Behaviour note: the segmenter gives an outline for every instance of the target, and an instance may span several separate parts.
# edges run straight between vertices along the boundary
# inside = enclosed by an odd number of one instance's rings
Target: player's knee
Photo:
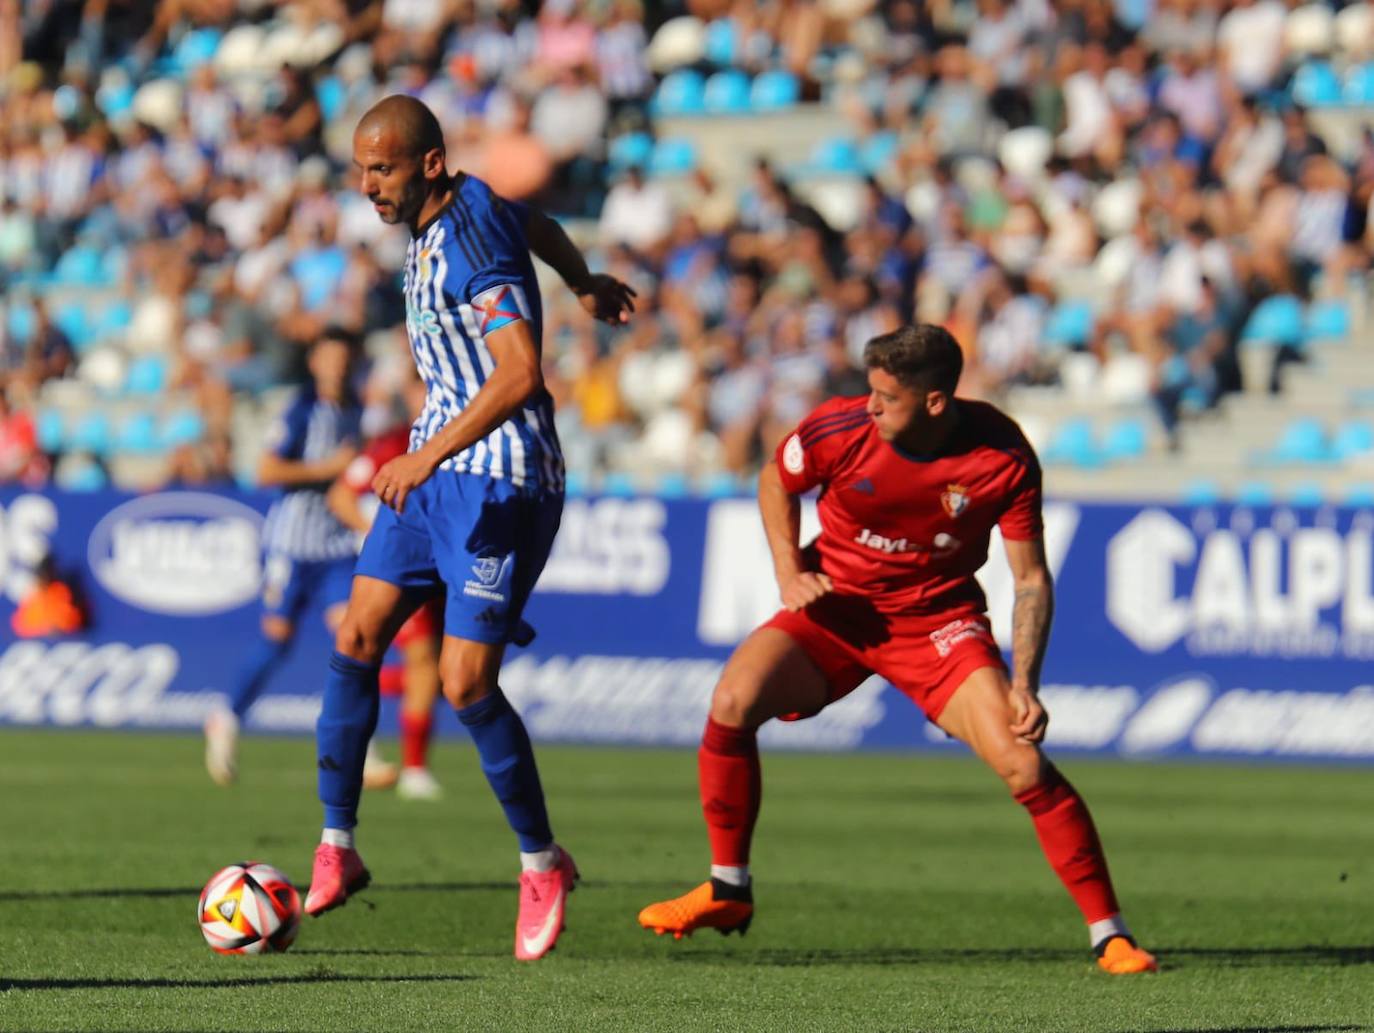
[[[759,695],[758,686],[744,679],[734,678],[726,675],[717,685],[712,698],[710,716],[716,722],[736,728],[754,727],[762,723],[757,712]]]
[[[460,669],[444,671],[442,682],[443,694],[450,705],[456,709],[462,709],[480,701],[492,692],[496,686],[491,680],[478,671]]]
[[[1038,748],[1027,743],[1015,742],[1004,748],[992,764],[1013,795],[1019,794],[1032,788],[1042,781],[1044,768],[1044,759]]]
[[[284,617],[268,616],[262,620],[261,629],[265,637],[274,642],[284,642],[290,638],[294,629],[292,623]]]
[[[379,634],[368,629],[350,612],[341,622],[335,637],[335,650],[341,654],[364,663],[379,663],[385,648]]]

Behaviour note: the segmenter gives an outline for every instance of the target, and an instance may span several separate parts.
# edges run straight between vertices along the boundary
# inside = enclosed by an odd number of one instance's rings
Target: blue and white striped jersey
[[[263,531],[263,546],[265,551],[304,561],[318,561],[355,556],[357,547],[356,535],[330,512],[325,501],[327,486],[303,486],[283,489],[269,511]],[[337,404],[319,399],[311,385],[300,390],[274,425],[269,435],[268,446],[278,457],[286,460],[312,462],[327,458],[347,442],[359,444],[361,410],[352,400]]]
[[[418,230],[408,249],[404,282],[408,337],[417,368],[427,388],[425,407],[412,428],[410,448],[413,452],[461,412],[495,368],[485,335],[519,320],[528,321],[536,347],[542,347],[542,312],[539,290],[525,234],[526,206],[502,199],[481,181],[461,173],[454,178],[452,201]],[[564,483],[563,460],[553,421],[553,402],[547,391],[541,389],[510,419],[490,434],[441,464],[441,469],[490,476],[527,489],[561,491]]]

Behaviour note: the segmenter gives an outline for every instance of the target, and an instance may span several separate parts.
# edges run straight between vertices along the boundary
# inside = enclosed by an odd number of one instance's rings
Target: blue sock
[[[541,785],[531,743],[521,718],[498,687],[492,694],[473,704],[457,710],[457,715],[470,734],[476,746],[482,769],[505,813],[510,827],[516,832],[522,852],[533,853],[548,848],[553,841]]]
[[[363,663],[336,652],[331,657],[321,713],[317,723],[318,793],[324,808],[326,828],[349,829],[355,827],[367,745],[377,725],[379,708],[378,666]]]
[[[277,641],[262,635],[253,646],[239,669],[237,678],[229,694],[230,708],[241,720],[261,693],[269,677],[285,658],[291,648],[292,638]]]

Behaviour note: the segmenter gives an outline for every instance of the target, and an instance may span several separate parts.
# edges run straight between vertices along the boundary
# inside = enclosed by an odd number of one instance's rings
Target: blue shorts
[[[357,563],[356,574],[382,580],[418,594],[445,592],[444,634],[485,643],[510,642],[525,645],[534,634],[521,619],[523,609],[549,555],[562,516],[562,493],[530,492],[499,478],[440,470],[407,497],[403,514],[386,507],[380,508]]]
[[[264,559],[263,611],[265,616],[282,617],[294,624],[312,600],[319,599],[326,608],[347,602],[350,594],[355,561],[352,556],[325,560],[297,560],[278,552],[268,552]]]

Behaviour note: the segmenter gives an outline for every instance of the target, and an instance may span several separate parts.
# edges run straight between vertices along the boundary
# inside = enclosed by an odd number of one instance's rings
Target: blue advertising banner
[[[1374,514],[1361,510],[1108,505],[1053,501],[1046,505],[1046,542],[1057,585],[1057,616],[1042,691],[1052,716],[1049,743],[1057,750],[1119,755],[1214,755],[1324,759],[1374,759]],[[0,491],[0,723],[142,727],[196,727],[216,701],[257,632],[262,573],[258,541],[267,495],[173,491],[143,496]],[[539,633],[531,647],[509,652],[502,682],[538,740],[695,744],[711,690],[730,649],[778,605],[769,556],[752,499],[570,498],[554,553],[526,614]],[[949,743],[906,699],[877,678],[807,722],[768,725],[761,738],[772,746],[820,749],[942,749]],[[301,733],[313,727],[329,642],[318,607],[305,615],[295,650],[251,715],[250,728]],[[66,639],[22,640],[11,631],[12,610],[31,585],[33,566],[48,552],[87,598],[90,630]],[[998,640],[1007,643],[1012,603],[1011,576],[996,542],[982,578]],[[814,506],[804,508],[804,534],[816,531]]]

